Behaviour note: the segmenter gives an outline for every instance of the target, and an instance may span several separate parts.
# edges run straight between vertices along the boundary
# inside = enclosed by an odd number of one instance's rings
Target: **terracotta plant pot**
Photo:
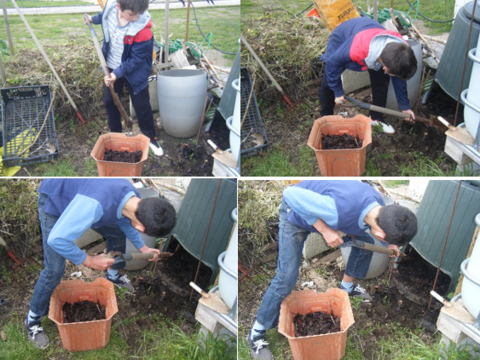
[[[278,330],[281,334],[287,337],[295,360],[337,360],[342,358],[345,353],[347,330],[354,322],[350,301],[347,293],[337,288],[333,288],[324,293],[318,293],[312,290],[294,291],[283,301],[281,306]],[[310,313],[320,311],[329,313],[340,318],[340,332],[311,336],[299,337],[295,337],[294,323],[293,319],[298,314],[304,315]]]
[[[108,134],[101,135],[97,141],[94,148],[91,153],[91,156],[96,160],[99,176],[106,176],[110,177],[119,176],[123,177],[128,176],[141,176],[144,162],[147,160],[150,140],[149,138],[141,134],[134,136],[130,136],[120,133],[106,133]],[[116,151],[125,151],[134,152],[139,150],[142,151],[142,157],[140,161],[136,163],[128,163],[105,161],[104,160],[105,149]]]
[[[371,120],[367,117],[362,115],[358,115],[350,119],[346,119],[341,116],[327,116],[320,118],[315,121],[307,143],[315,152],[320,169],[322,176],[359,176],[363,174],[365,170],[366,147],[372,142],[371,127]],[[322,150],[322,137],[329,135],[342,135],[347,134],[358,138],[363,141],[361,148],[351,149]]]
[[[94,282],[86,283],[81,280],[63,281],[59,284],[53,293],[51,299],[48,317],[57,324],[63,346],[68,350],[72,352],[91,350],[105,347],[109,342],[112,317],[118,310],[113,284],[109,281],[103,278],[98,278]],[[105,307],[106,319],[93,321],[72,323],[64,323],[63,312],[63,305],[67,302],[71,304],[82,301],[87,301],[96,302]]]

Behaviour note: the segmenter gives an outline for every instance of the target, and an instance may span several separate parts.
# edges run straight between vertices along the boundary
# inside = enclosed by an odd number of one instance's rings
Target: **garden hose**
[[[211,45],[213,34],[209,32],[200,45],[198,45],[192,42],[185,42],[185,44],[189,49],[191,53],[196,59],[200,60],[203,55],[207,53]],[[183,48],[182,41],[180,40],[169,40],[169,53],[171,54]],[[207,39],[208,36],[208,43],[207,48],[204,52],[201,48]],[[165,49],[165,46],[155,40],[155,45],[164,49]]]

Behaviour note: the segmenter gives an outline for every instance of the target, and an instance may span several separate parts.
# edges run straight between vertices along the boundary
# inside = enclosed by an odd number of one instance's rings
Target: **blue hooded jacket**
[[[120,65],[117,69],[113,69],[113,72],[117,78],[125,77],[132,86],[136,95],[148,86],[148,78],[151,74],[152,66],[153,42],[152,23],[150,14],[146,10],[136,21],[131,23],[124,41],[124,49]],[[97,25],[101,23],[104,36],[102,51],[106,59],[110,43],[110,36],[107,21],[108,13],[112,11],[117,11],[117,0],[109,0],[105,6],[103,11],[92,17],[92,23]]]

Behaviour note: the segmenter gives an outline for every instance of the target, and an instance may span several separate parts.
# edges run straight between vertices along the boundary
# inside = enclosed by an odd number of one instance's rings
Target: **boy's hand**
[[[104,76],[105,84],[108,88],[111,85],[113,85],[116,79],[116,75],[112,72],[109,76]]]
[[[318,219],[313,226],[313,227],[321,233],[329,247],[335,247],[340,245],[343,244],[343,240],[340,236],[337,231],[334,230],[327,226],[325,222],[320,219]]]
[[[88,20],[91,24],[92,23],[92,19],[91,16],[87,15],[83,17],[84,21],[85,24],[88,25],[87,21],[86,23],[86,18],[88,18]]]
[[[393,250],[395,252],[395,256],[398,257],[402,256],[401,255],[401,252],[397,246],[392,244],[391,244],[387,246],[387,248]]]
[[[137,250],[142,253],[153,253],[155,254],[153,258],[152,259],[148,259],[148,261],[158,261],[159,256],[160,254],[160,250],[152,248],[150,248],[145,245],[141,248]]]
[[[402,112],[411,116],[410,117],[409,119],[405,119],[406,121],[413,122],[415,119],[415,115],[413,111],[409,109],[410,110],[403,110]]]
[[[105,254],[102,254],[94,256],[88,255],[83,263],[86,266],[96,270],[104,271],[114,263],[115,261],[114,259],[110,257],[106,257]]]
[[[344,96],[340,96],[342,97],[336,97],[335,100],[335,104],[338,105],[342,104],[346,101],[345,100]]]

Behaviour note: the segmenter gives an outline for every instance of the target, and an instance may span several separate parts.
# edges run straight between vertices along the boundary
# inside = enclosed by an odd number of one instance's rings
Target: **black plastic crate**
[[[257,154],[260,151],[268,146],[266,134],[259,112],[256,100],[255,93],[253,93],[248,108],[248,110],[245,116],[245,111],[251,91],[253,91],[250,76],[248,72],[245,68],[241,68],[241,117],[243,122],[244,116],[246,117],[241,128],[241,155],[248,156]],[[257,140],[263,141],[263,144],[258,144]]]
[[[3,161],[7,167],[16,166],[23,166],[41,162],[45,162],[58,157],[58,142],[56,134],[54,119],[53,106],[49,110],[51,99],[49,87],[44,85],[37,86],[29,86],[0,89],[2,99],[1,104],[2,126],[2,137],[4,150]]]

